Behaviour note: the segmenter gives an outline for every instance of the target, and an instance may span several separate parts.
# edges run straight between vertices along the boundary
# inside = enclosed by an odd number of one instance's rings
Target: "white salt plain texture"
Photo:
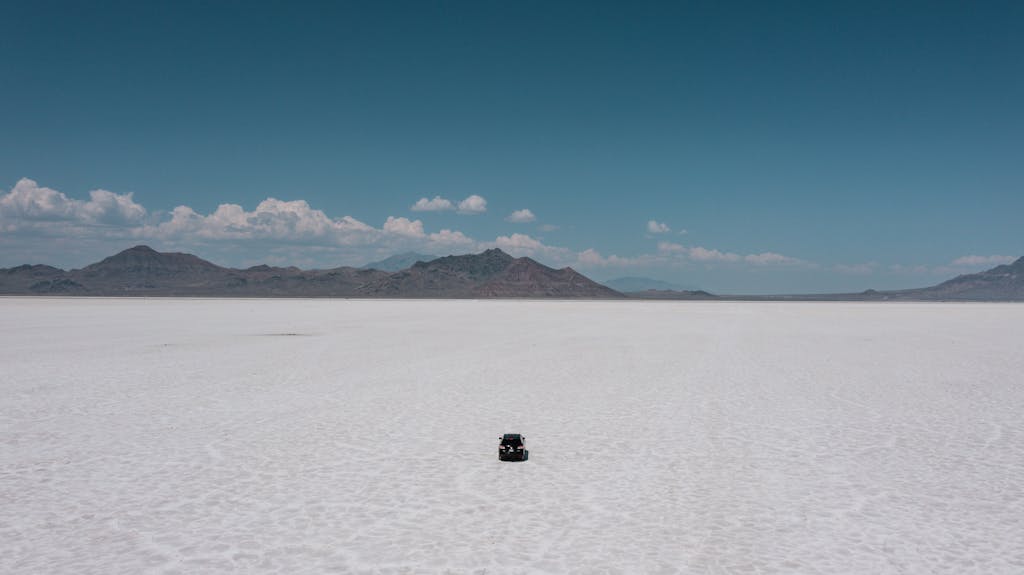
[[[857,573],[1024,574],[1024,305],[1002,304],[684,303],[651,302],[41,299],[0,298],[0,573]],[[525,464],[500,463],[496,439],[503,432],[523,432],[532,457]]]

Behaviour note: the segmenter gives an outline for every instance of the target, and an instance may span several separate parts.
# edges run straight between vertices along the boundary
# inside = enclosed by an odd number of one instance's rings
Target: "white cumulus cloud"
[[[134,202],[131,193],[121,195],[101,189],[90,191],[90,201],[81,204],[80,209],[82,216],[87,220],[98,223],[111,224],[132,223],[141,221],[146,217],[147,211],[139,204]]]
[[[487,209],[487,202],[485,198],[474,194],[461,201],[458,205],[458,213],[463,214],[471,214],[469,215],[484,213]]]
[[[429,234],[428,238],[430,248],[438,250],[462,250],[471,251],[476,249],[477,242],[459,231],[455,231],[447,229],[443,229],[438,232]]]
[[[671,231],[670,227],[664,223],[660,223],[654,220],[649,220],[647,223],[647,231],[652,234],[658,234],[667,233]]]
[[[0,199],[0,215],[10,219],[39,220],[57,220],[74,219],[76,211],[76,204],[82,203],[70,199],[62,193],[46,187],[41,187],[33,180],[26,178],[21,178],[12,189]]]
[[[17,182],[12,190],[0,198],[0,218],[17,221],[24,223],[30,222],[65,221],[86,225],[112,225],[138,223],[147,216],[147,211],[139,204],[134,202],[132,194],[118,194],[102,189],[90,191],[90,199],[86,201],[71,199],[61,192],[45,187],[39,186],[37,182],[28,178],[22,178]]]
[[[549,265],[559,266],[567,264],[575,259],[573,252],[567,248],[547,245],[541,241],[526,234],[515,233],[508,236],[498,236],[493,243],[483,245],[482,247],[497,247],[514,256],[525,256],[535,258],[541,258]]]
[[[643,255],[632,257],[624,257],[612,254],[613,255],[605,256],[598,251],[591,248],[583,251],[577,254],[577,264],[581,267],[585,268],[590,267],[625,267],[647,265],[654,265],[659,263],[659,257],[651,255]]]
[[[425,236],[423,225],[420,220],[410,220],[406,218],[389,216],[382,227],[385,233],[415,238],[420,238]]]
[[[343,245],[364,244],[372,241],[380,235],[380,231],[350,216],[333,219],[320,210],[314,209],[305,200],[283,201],[272,197],[260,202],[253,211],[248,211],[236,204],[222,204],[211,214],[203,216],[187,206],[178,206],[171,213],[171,219],[154,226],[148,226],[138,231],[139,236],[151,236],[164,239],[174,239],[189,235],[209,240],[258,239],[293,242],[306,242],[315,241]]]
[[[535,221],[536,217],[530,209],[523,209],[514,211],[508,216],[505,219],[510,222],[515,223],[529,223]]]
[[[447,211],[455,209],[455,205],[449,200],[436,195],[433,199],[422,198],[417,201],[411,208],[412,211],[424,211],[428,212],[439,211]]]
[[[500,236],[495,240],[495,244],[501,249],[507,252],[515,252],[519,253],[526,252],[532,253],[545,247],[542,242],[528,235],[515,233],[508,236]]]

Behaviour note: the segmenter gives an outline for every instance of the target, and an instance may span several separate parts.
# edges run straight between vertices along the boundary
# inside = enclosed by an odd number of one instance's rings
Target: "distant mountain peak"
[[[435,259],[429,262],[417,262],[412,268],[445,270],[457,273],[463,273],[475,278],[488,277],[501,272],[511,264],[515,258],[497,248],[492,248],[478,254],[451,255]]]
[[[11,275],[18,274],[27,274],[37,276],[46,275],[44,276],[64,274],[64,270],[52,266],[41,264],[24,264],[5,270],[6,273]]]
[[[406,297],[566,297],[619,298],[623,295],[596,283],[568,268],[556,270],[525,257],[515,258],[497,247],[475,254],[445,256],[428,262],[419,262],[407,269],[391,274],[373,286],[374,293],[385,296]]]
[[[119,255],[133,253],[139,253],[157,254],[161,253],[154,249],[149,246],[140,244],[124,250],[114,255]]]
[[[389,272],[399,271],[410,267],[418,262],[428,262],[438,258],[434,255],[422,254],[411,251],[393,255],[380,261],[376,261],[365,264],[359,269],[372,269]]]
[[[81,271],[88,275],[101,275],[105,276],[130,274],[135,275],[170,275],[184,273],[206,273],[224,271],[221,267],[191,254],[166,252],[159,252],[145,245],[138,245],[108,257],[98,262],[85,267]]]

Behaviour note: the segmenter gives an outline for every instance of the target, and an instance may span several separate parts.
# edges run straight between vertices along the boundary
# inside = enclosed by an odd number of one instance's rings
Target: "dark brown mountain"
[[[26,264],[7,269],[0,269],[0,294],[58,294],[75,293],[83,290],[82,286],[67,278],[64,270],[46,265],[30,265]]]
[[[146,246],[136,246],[78,270],[67,271],[40,265],[0,269],[0,294],[34,294],[116,296],[309,297],[429,297],[444,298],[489,297],[524,298],[528,297],[617,298],[623,295],[592,281],[569,268],[557,270],[542,265],[529,258],[514,258],[496,248],[476,255],[450,256],[418,263],[407,269],[392,273],[378,270],[346,267],[324,270],[304,270],[263,265],[242,269],[225,268],[190,254],[158,252]]]
[[[11,276],[20,275],[27,277],[50,277],[62,275],[64,270],[47,265],[37,264],[33,265],[26,264],[7,269],[1,271]]]
[[[529,258],[514,258],[499,249],[491,249],[478,254],[442,257],[426,262],[418,262],[409,268],[389,275],[373,287],[372,295],[388,297],[457,297],[504,298],[622,298],[622,294],[596,283],[568,267],[558,270],[543,265]]]
[[[161,253],[147,246],[140,245],[126,250],[78,270],[73,270],[69,274],[73,280],[92,291],[98,290],[107,295],[130,294],[134,292],[163,292],[169,295],[216,289],[228,283],[233,272],[190,254],[182,253]]]
[[[504,270],[475,289],[473,294],[478,297],[538,297],[611,299],[625,297],[621,293],[593,281],[569,267],[554,269],[543,265],[529,258],[514,259]]]
[[[484,282],[494,277],[510,265],[514,258],[500,250],[495,249],[472,255],[448,256],[425,262],[417,262],[409,268],[390,274],[371,287],[373,295],[388,297],[474,297],[474,288]]]
[[[225,269],[191,254],[183,253],[162,253],[140,244],[77,271],[84,278],[111,277],[155,278],[166,276],[189,275],[213,275],[223,273]]]

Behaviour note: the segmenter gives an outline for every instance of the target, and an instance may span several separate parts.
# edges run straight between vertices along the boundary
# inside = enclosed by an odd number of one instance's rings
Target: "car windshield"
[[[503,444],[507,446],[513,447],[517,447],[523,444],[519,437],[505,437],[503,440]]]

